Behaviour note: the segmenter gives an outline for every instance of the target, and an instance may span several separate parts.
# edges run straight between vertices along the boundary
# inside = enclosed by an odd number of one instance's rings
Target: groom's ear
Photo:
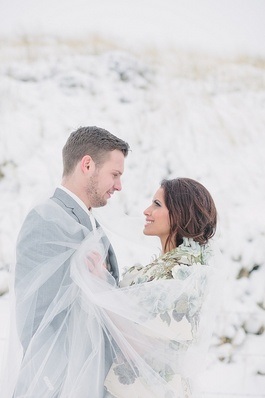
[[[86,155],[81,159],[80,166],[83,173],[92,172],[94,172],[95,168],[95,164],[93,160],[90,155]]]

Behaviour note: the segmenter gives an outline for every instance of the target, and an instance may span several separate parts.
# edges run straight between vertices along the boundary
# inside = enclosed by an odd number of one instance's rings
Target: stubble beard
[[[96,174],[94,174],[90,179],[87,185],[86,190],[87,197],[89,198],[89,201],[92,208],[102,207],[106,205],[107,204],[107,200],[98,193],[98,175]]]

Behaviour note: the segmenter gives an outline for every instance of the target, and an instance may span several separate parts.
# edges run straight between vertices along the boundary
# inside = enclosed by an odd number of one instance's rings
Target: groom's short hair
[[[122,152],[126,158],[129,150],[128,143],[117,137],[105,129],[94,126],[87,127],[81,127],[71,133],[64,146],[62,151],[63,159],[63,177],[72,173],[76,165],[85,155],[90,155],[97,166],[105,162],[107,153],[114,150],[118,150]]]

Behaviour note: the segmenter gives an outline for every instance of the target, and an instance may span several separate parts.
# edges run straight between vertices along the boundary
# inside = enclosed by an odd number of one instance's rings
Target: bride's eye
[[[160,207],[161,207],[161,203],[159,201],[155,200],[154,203],[156,205]]]

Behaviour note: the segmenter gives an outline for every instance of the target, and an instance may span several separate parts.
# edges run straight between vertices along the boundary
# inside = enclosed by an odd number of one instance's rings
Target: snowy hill
[[[114,243],[122,267],[136,261],[145,262],[156,244],[146,253],[141,250],[142,211],[150,201],[162,178],[185,176],[200,180],[213,194],[219,213],[218,239],[228,276],[222,308],[217,320],[206,378],[205,397],[217,396],[213,394],[262,397],[265,390],[264,346],[265,312],[265,217],[264,213],[265,191],[264,187],[265,167],[264,159],[265,137],[265,53],[260,42],[251,47],[251,42],[246,40],[244,53],[242,35],[237,31],[239,40],[229,43],[220,39],[218,51],[212,51],[213,41],[201,38],[201,47],[191,40],[200,30],[202,22],[196,25],[189,42],[170,41],[171,32],[166,23],[172,10],[193,19],[182,4],[178,10],[173,2],[168,1],[166,10],[162,8],[160,20],[158,12],[148,13],[148,2],[143,2],[142,13],[135,38],[142,41],[138,47],[133,39],[133,27],[121,1],[115,3],[124,13],[123,23],[128,20],[128,36],[123,38],[117,26],[118,18],[110,20],[105,17],[106,30],[99,24],[101,12],[109,12],[114,18],[115,10],[103,2],[79,2],[88,13],[88,4],[95,12],[88,30],[83,13],[79,28],[73,31],[68,11],[73,10],[73,19],[82,14],[67,1],[57,24],[51,17],[50,2],[39,7],[42,23],[31,1],[27,0],[28,12],[17,12],[23,6],[17,1],[6,3],[3,9],[6,17],[0,31],[0,118],[1,122],[0,171],[0,289],[6,290],[7,270],[13,265],[16,236],[27,211],[37,202],[50,195],[60,182],[61,172],[61,149],[70,132],[82,125],[97,125],[105,128],[129,142],[132,150],[127,159],[122,192],[117,194],[106,208],[97,211]],[[255,24],[246,2],[241,11],[252,23],[252,35],[261,33],[259,21]],[[159,27],[165,26],[164,43],[150,21],[159,21]],[[137,9],[131,5],[132,21],[136,21]],[[122,239],[123,228],[129,225],[131,230]],[[112,212],[121,219],[114,226]],[[203,6],[198,14],[199,22],[203,20]],[[145,42],[144,17],[148,18]],[[0,300],[1,307],[7,300],[5,294]],[[2,310],[1,320],[6,319],[6,310]],[[14,19],[8,21],[15,8]],[[228,12],[224,2],[223,14]],[[136,246],[128,245],[132,239]],[[214,20],[211,8],[208,13]],[[204,7],[210,2],[202,1]]]

